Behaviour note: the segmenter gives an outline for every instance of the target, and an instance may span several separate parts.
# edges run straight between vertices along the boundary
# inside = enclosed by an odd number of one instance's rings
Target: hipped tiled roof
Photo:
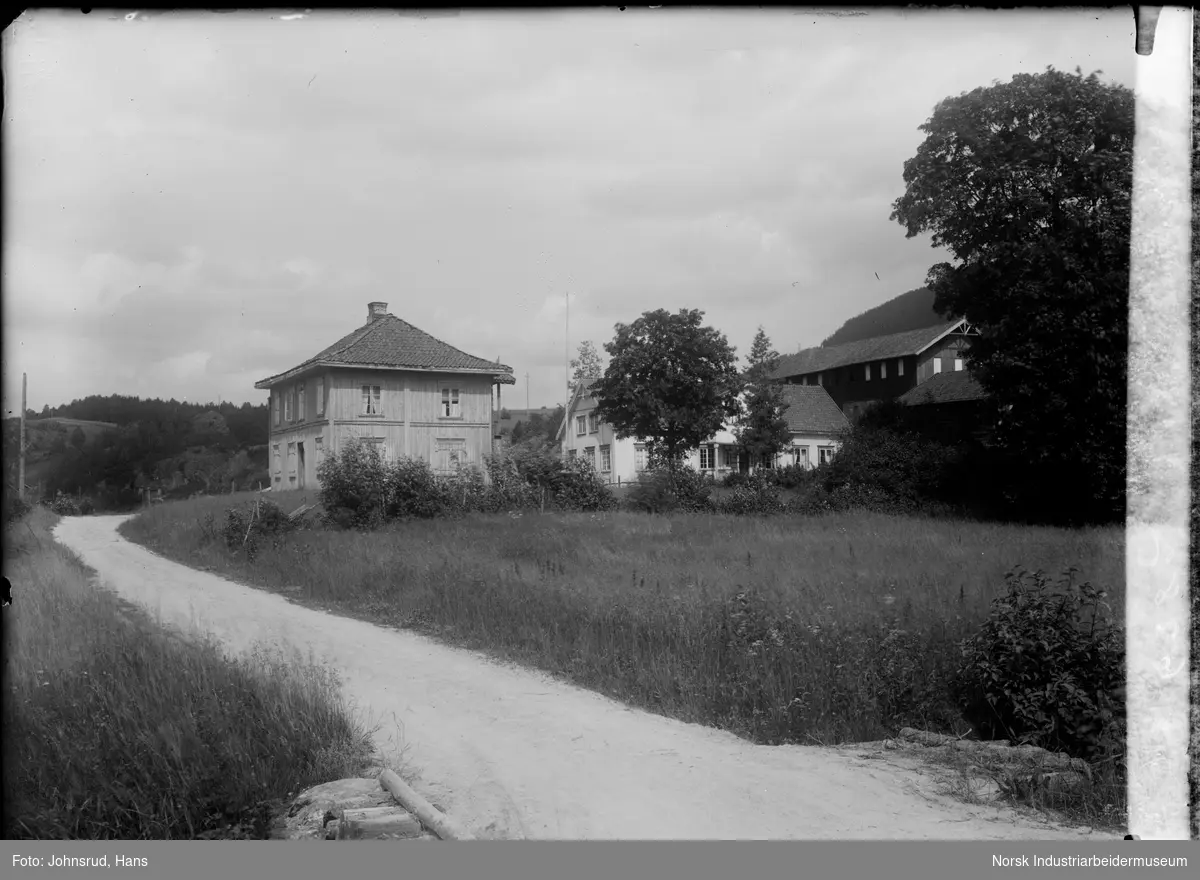
[[[899,397],[899,402],[909,405],[937,404],[984,399],[987,395],[983,388],[967,369],[936,374]]]
[[[277,382],[317,365],[328,366],[407,368],[415,370],[460,373],[487,373],[499,384],[515,384],[511,367],[467,354],[390,314],[375,318],[296,367],[256,383],[255,388],[267,388]]]
[[[780,379],[867,362],[918,354],[962,322],[956,320],[925,328],[865,339],[834,346],[808,348],[794,354],[781,357],[779,364],[771,378]]]
[[[784,418],[793,433],[833,434],[849,426],[848,419],[822,386],[816,385],[782,385],[784,399],[788,406],[784,413]]]

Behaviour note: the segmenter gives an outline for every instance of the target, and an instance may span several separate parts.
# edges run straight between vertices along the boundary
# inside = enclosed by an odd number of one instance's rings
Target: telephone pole
[[[526,380],[527,390],[527,417],[528,419],[530,408],[530,399],[529,378],[529,374],[527,371],[525,375]]]
[[[23,502],[25,498],[25,473],[26,451],[26,417],[27,401],[26,397],[27,383],[26,373],[22,373],[22,392],[20,418],[20,436],[18,478],[18,496]]]

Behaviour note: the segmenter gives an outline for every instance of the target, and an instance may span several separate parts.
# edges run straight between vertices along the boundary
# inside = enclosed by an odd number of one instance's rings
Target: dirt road
[[[965,805],[935,794],[927,777],[885,761],[856,759],[853,750],[756,746],[724,732],[651,715],[525,669],[508,666],[419,636],[305,608],[283,598],[173,563],[123,539],[115,530],[124,517],[68,517],[57,526],[54,536],[100,573],[100,583],[177,628],[198,627],[218,637],[233,651],[244,651],[256,643],[294,645],[339,669],[349,698],[371,722],[384,722],[376,741],[384,754],[395,752],[401,734],[407,761],[421,772],[414,786],[480,837],[552,839],[1082,839],[1085,832],[1051,826],[1006,810]]]

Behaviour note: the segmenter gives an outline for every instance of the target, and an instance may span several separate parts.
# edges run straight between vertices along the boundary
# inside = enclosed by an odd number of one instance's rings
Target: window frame
[[[871,364],[867,362],[864,366],[864,381],[871,381]]]
[[[321,377],[316,384],[316,416],[320,418],[324,417],[326,405],[326,377]]]
[[[290,386],[284,396],[284,422],[289,423],[293,421],[293,403],[292,398],[293,394],[293,390]]]
[[[276,391],[271,395],[274,420],[273,424],[278,427],[282,424],[282,414],[281,409],[280,394],[276,388]]]
[[[886,361],[880,361],[880,380],[887,380],[887,368]]]
[[[302,381],[297,384],[297,421],[302,422],[306,420],[306,383]]]
[[[958,372],[964,370],[964,360],[960,357],[956,357],[954,360],[954,372]]]
[[[612,467],[611,444],[604,444],[599,447],[600,454],[601,473],[611,473]]]
[[[582,437],[587,435],[587,414],[575,415],[575,437]]]
[[[360,417],[382,417],[382,386],[368,383],[360,385],[361,403]]]
[[[818,461],[819,465],[825,465],[830,463],[836,453],[836,448],[833,446],[818,446]]]
[[[698,462],[700,471],[711,471],[716,470],[714,458],[715,450],[711,444],[704,444],[699,447],[699,453]]]
[[[589,434],[594,434],[598,433],[599,423],[597,416],[595,412],[589,412],[587,415],[587,425]]]
[[[647,453],[646,444],[642,443],[634,443],[635,463],[635,472],[641,472],[646,470],[647,462]]]
[[[462,419],[461,394],[461,389],[453,386],[444,386],[440,389],[441,395],[439,406],[439,419]]]
[[[897,358],[897,376],[902,378],[905,374],[903,358]]]

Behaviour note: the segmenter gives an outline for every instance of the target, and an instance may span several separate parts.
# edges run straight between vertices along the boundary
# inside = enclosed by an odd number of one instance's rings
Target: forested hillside
[[[933,310],[934,293],[926,288],[918,288],[902,294],[878,306],[868,310],[848,320],[836,331],[822,342],[821,346],[830,346],[900,332],[928,327],[947,320]]]
[[[267,484],[268,411],[266,405],[195,403],[114,395],[89,397],[58,407],[45,407],[41,413],[27,412],[26,485],[49,497],[60,491],[89,497],[98,508],[119,508],[136,503],[143,488],[158,488],[175,495],[253,487],[260,481]],[[4,422],[5,481],[9,489],[16,486],[19,449],[19,418]]]

